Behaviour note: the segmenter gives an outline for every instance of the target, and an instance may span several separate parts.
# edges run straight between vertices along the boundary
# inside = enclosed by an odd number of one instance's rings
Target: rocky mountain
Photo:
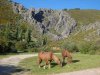
[[[14,2],[13,2],[10,0],[0,0],[0,39],[0,44],[1,52],[9,52],[9,50],[12,51],[16,49],[21,50],[29,49],[30,51],[30,48],[51,47],[57,48],[55,47],[64,47],[64,46],[70,50],[78,51],[82,51],[86,53],[90,52],[91,53],[95,53],[95,52],[100,54],[100,10],[83,10],[77,9],[79,10],[74,9],[66,10],[61,10],[43,9],[44,8],[37,9],[33,8],[27,9],[22,5],[18,3]],[[53,40],[58,40],[56,41]],[[34,50],[33,48],[32,50]]]
[[[17,17],[18,14],[21,15],[22,19],[20,20],[22,20],[29,23],[29,24],[33,29],[33,35],[34,33],[36,34],[32,36],[34,39],[35,35],[47,34],[45,35],[47,36],[51,39],[57,40],[67,38],[71,33],[76,36],[76,34],[80,36],[81,32],[86,32],[86,34],[83,39],[90,38],[89,36],[93,37],[92,35],[96,34],[99,35],[100,31],[100,11],[98,10],[65,10],[67,11],[63,10],[59,10],[45,9],[42,8],[38,9],[33,8],[27,9],[22,5],[18,3],[14,2],[11,3],[12,5],[13,11],[13,12],[8,10],[12,10],[10,7],[12,6],[9,3],[9,6],[5,5],[6,9],[8,7],[11,9],[7,10],[3,10],[5,9],[3,5],[0,14],[2,14],[1,18],[2,18],[0,22],[3,23],[5,23],[6,20],[8,24],[9,21],[11,21],[9,18],[13,19]],[[4,12],[8,12],[9,15],[3,15]],[[14,13],[12,12],[16,13],[13,15],[16,16],[16,17],[10,16],[8,16]],[[95,32],[92,32],[93,30]],[[91,32],[89,32],[90,30]]]
[[[70,14],[65,11],[61,10],[44,9],[40,8],[41,9],[33,9],[35,8],[26,9],[23,5],[13,2],[13,11],[16,13],[20,14],[22,17],[24,21],[26,21],[31,25],[41,34],[45,34],[52,38],[52,39],[57,40],[62,39],[68,37],[69,34],[70,36],[70,34],[74,29],[76,26],[76,21],[72,18]]]

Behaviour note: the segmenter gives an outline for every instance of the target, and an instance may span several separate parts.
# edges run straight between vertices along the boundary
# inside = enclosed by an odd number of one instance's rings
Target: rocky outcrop
[[[88,24],[90,25],[85,25],[81,26],[80,30],[85,31],[87,31],[91,29],[96,29],[96,30],[100,29],[100,22],[96,21],[98,22],[92,23]]]
[[[97,38],[95,39],[100,38],[100,22],[94,22],[96,23],[92,23],[86,26],[84,26],[84,29],[87,31],[91,31],[89,32],[88,32],[84,39],[84,40],[91,41],[93,41],[95,38]]]
[[[37,30],[42,34],[46,34],[50,36],[52,36],[52,38],[56,40],[68,37],[73,30],[75,28],[76,24],[75,20],[66,12],[61,10],[57,11],[59,10],[45,9],[37,9],[37,10],[33,8],[27,9],[23,7],[25,6],[21,6],[23,5],[17,3],[13,3],[13,9],[15,13],[17,13],[21,14],[21,15],[25,21],[26,21],[36,28],[36,30]]]
[[[100,39],[100,22],[98,21],[96,21],[96,22],[88,24],[89,25],[84,25],[80,26],[76,32],[72,34],[75,35],[80,35],[81,34],[82,35],[81,40],[83,37],[83,40],[88,41],[93,41],[97,39]]]

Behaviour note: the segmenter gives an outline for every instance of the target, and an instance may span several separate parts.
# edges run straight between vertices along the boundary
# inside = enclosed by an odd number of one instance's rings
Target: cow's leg
[[[67,60],[68,60],[68,64],[72,63],[72,57],[68,57]]]
[[[51,67],[51,61],[49,61],[49,70]]]
[[[45,60],[44,70],[45,68],[46,70],[46,65],[48,65],[48,60]]]
[[[42,59],[38,59],[38,64],[40,69],[41,67],[41,65]]]
[[[44,68],[45,70],[47,65],[48,65],[49,70],[51,67],[51,63],[50,65],[51,62],[47,60],[46,61]]]
[[[63,63],[65,63],[65,57],[63,57]]]
[[[46,69],[46,65],[45,64],[43,68]]]

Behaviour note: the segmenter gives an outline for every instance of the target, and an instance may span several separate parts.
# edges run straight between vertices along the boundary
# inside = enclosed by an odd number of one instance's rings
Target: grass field
[[[73,63],[71,64],[67,64],[62,67],[61,68],[58,64],[57,66],[53,61],[52,64],[51,69],[47,69],[49,68],[45,69],[41,68],[39,70],[37,63],[37,57],[34,57],[26,59],[21,62],[20,61],[20,66],[25,69],[28,70],[30,71],[28,71],[29,75],[45,75],[59,73],[66,72],[70,72],[80,70],[92,68],[95,68],[100,67],[100,55],[90,55],[86,54],[74,53],[73,55],[72,53],[73,59]],[[61,57],[61,55],[57,55],[60,57]]]

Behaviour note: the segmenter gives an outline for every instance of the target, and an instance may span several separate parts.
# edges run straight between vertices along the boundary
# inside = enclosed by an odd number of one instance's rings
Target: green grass
[[[88,10],[70,10],[68,11],[71,15],[77,22],[78,25],[86,25],[90,23],[94,23],[96,21],[100,21],[100,10],[90,10],[86,9]]]
[[[48,68],[44,70],[45,69],[41,68],[39,70],[37,63],[37,57],[34,57],[23,60],[20,64],[20,66],[24,68],[25,69],[30,69],[29,72],[30,75],[43,75],[52,74],[66,72],[70,72],[80,70],[92,68],[100,67],[100,62],[99,58],[100,60],[100,55],[90,55],[86,54],[74,53],[76,54],[72,54],[73,58],[73,60],[79,60],[79,62],[75,62],[71,64],[68,64],[63,67],[61,67],[58,65],[52,65],[52,67],[53,68],[49,69]],[[59,57],[61,57],[60,54]]]

